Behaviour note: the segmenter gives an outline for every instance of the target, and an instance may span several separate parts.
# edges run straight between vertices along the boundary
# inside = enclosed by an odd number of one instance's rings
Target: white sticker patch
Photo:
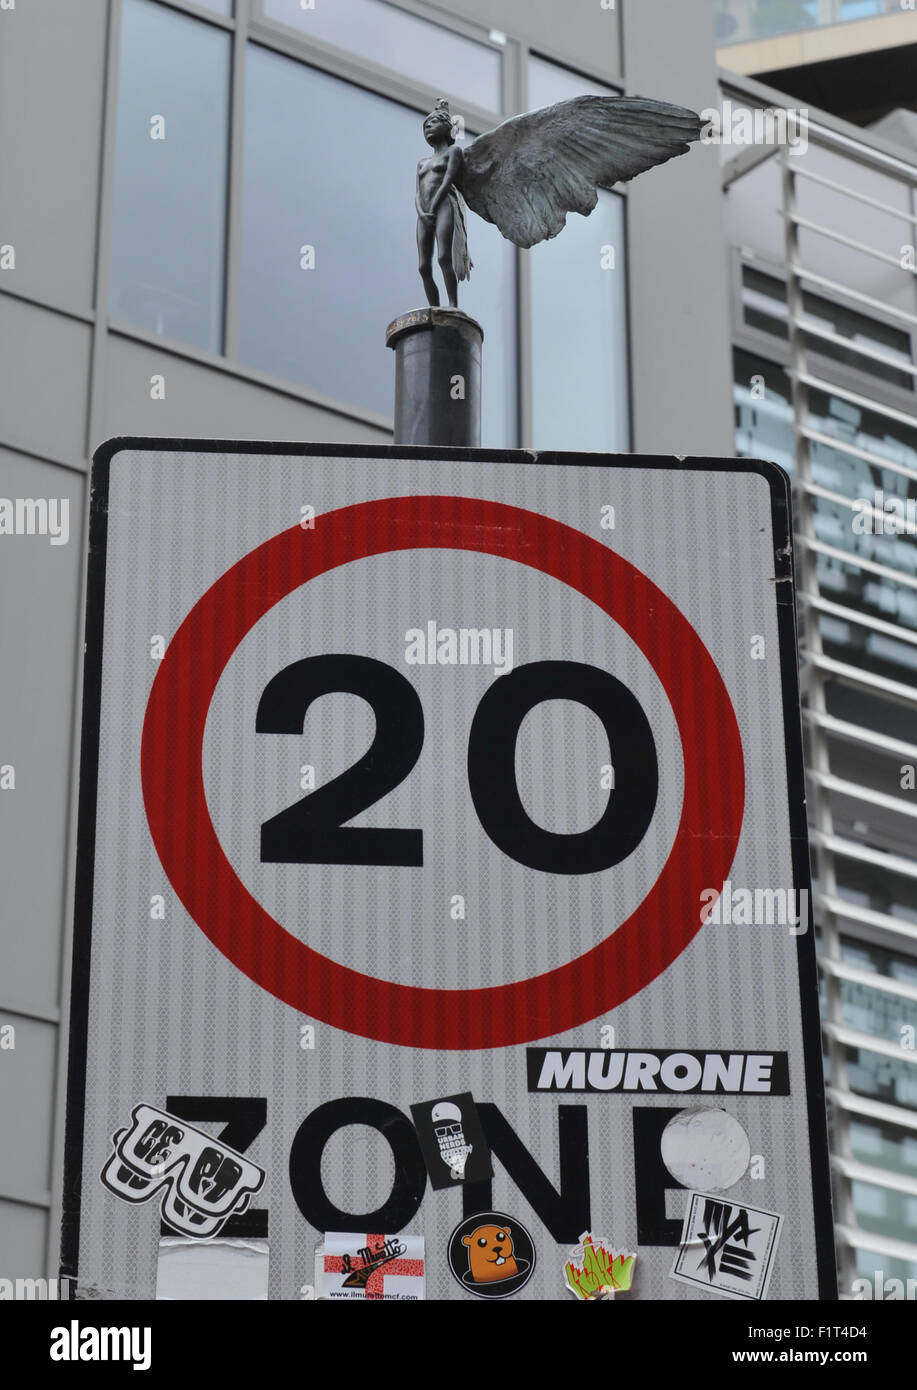
[[[724,1190],[734,1185],[746,1173],[750,1159],[750,1144],[746,1131],[735,1117],[720,1109],[706,1108],[679,1112],[665,1127],[661,1141],[661,1155],[666,1168],[675,1180],[690,1190]]]

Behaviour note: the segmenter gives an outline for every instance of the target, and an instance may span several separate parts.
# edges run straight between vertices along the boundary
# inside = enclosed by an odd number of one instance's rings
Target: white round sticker
[[[746,1172],[750,1159],[750,1144],[745,1130],[735,1117],[720,1109],[698,1109],[681,1112],[668,1123],[662,1135],[661,1152],[664,1164],[671,1175],[690,1190],[726,1189],[735,1184]]]

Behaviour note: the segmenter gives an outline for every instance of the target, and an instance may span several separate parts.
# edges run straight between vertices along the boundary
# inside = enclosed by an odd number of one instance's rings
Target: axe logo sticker
[[[100,1175],[104,1186],[122,1200],[133,1203],[145,1202],[160,1191],[162,1220],[187,1238],[207,1239],[217,1235],[231,1215],[243,1212],[264,1181],[265,1171],[229,1147],[178,1118],[151,1105],[139,1104],[133,1108],[131,1128],[117,1131],[113,1137],[113,1151]]]
[[[783,1219],[782,1215],[710,1194],[690,1192],[684,1221],[681,1244],[671,1277],[680,1282],[701,1287],[734,1299],[761,1300],[766,1297]]]

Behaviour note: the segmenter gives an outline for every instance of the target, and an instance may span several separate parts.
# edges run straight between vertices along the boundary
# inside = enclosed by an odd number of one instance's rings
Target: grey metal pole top
[[[386,345],[392,349],[403,335],[413,332],[439,327],[452,329],[480,346],[483,340],[483,329],[477,321],[465,312],[456,308],[426,307],[413,310],[394,319],[386,328]]]
[[[395,443],[401,445],[427,445],[476,448],[481,444],[482,352],[483,330],[476,320],[456,308],[429,307],[414,310],[395,319],[386,330],[386,343],[395,353]]]

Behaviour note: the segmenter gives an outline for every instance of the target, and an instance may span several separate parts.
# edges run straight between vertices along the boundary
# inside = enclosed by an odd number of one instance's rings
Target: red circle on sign
[[[164,870],[191,917],[226,957],[255,983],[304,1014],[353,1034],[404,1046],[465,1050],[508,1046],[563,1033],[613,1009],[651,983],[681,954],[701,928],[701,893],[721,889],[735,854],[744,812],[744,760],[736,715],[714,661],[690,623],[653,581],[602,544],[556,520],[507,504],[461,497],[413,496],[367,502],[320,515],[311,531],[295,526],[257,547],[223,575],[190,611],[169,646],[155,678],[146,711],[141,752],[143,793],[150,830]],[[278,923],[248,891],[227,859],[210,819],[203,779],[202,749],[208,711],[222,672],[245,635],[277,603],[315,576],[369,556],[412,549],[472,550],[525,564],[572,587],[601,608],[628,633],[652,665],[674,711],[684,754],[684,796],[679,827],[669,856],[653,887],[631,916],[596,947],[558,968],[527,980],[469,990],[444,990],[398,984],[365,975],[317,953]]]

